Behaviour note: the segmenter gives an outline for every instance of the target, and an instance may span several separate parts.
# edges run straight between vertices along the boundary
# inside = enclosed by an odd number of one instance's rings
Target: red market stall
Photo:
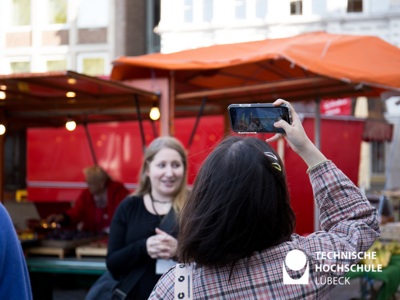
[[[27,183],[29,200],[35,202],[39,210],[44,216],[51,205],[57,202],[59,209],[70,204],[86,185],[83,174],[81,170],[91,162],[90,150],[85,137],[84,129],[79,126],[74,132],[68,132],[65,128],[43,129],[28,129],[28,174]],[[89,125],[94,144],[95,151],[100,165],[108,171],[113,178],[124,183],[129,190],[135,190],[142,157],[138,122],[121,122],[119,123],[97,124]],[[361,138],[364,126],[364,120],[348,116],[322,116],[321,125],[322,139],[321,148],[325,155],[333,160],[353,182],[357,182]],[[300,234],[313,232],[312,212],[313,202],[312,191],[306,171],[307,167],[285,143],[284,156],[290,191],[292,205],[296,213],[297,221],[296,232]],[[206,116],[201,118],[194,140],[190,149],[188,161],[188,180],[191,185],[203,161],[213,148],[223,137],[224,131],[223,116]],[[176,136],[185,146],[190,138],[190,133],[195,122],[195,118],[178,118],[176,122]],[[304,127],[309,137],[313,140],[313,129],[314,119],[312,114],[302,115]],[[152,142],[153,137],[150,124],[147,120],[143,125],[146,133],[146,143]],[[272,144],[277,149],[277,143]],[[259,138],[265,137],[261,134]],[[80,156],[76,157],[78,151]]]
[[[35,127],[63,127],[69,121],[84,125],[86,137],[84,141],[91,148],[91,164],[97,164],[96,156],[93,147],[89,129],[86,125],[90,123],[131,120],[139,119],[144,112],[143,118],[148,118],[148,113],[154,102],[159,99],[160,93],[151,92],[125,85],[121,83],[97,78],[70,71],[64,72],[52,72],[48,73],[0,75],[0,123],[3,129],[5,128],[5,134],[0,135],[0,156],[4,157],[4,141],[7,135],[7,131],[14,129],[25,129]],[[0,163],[0,201],[3,201],[4,193],[4,158]],[[75,151],[73,153],[77,158],[80,154]],[[41,147],[48,146],[41,143]],[[141,142],[144,143],[144,137]]]

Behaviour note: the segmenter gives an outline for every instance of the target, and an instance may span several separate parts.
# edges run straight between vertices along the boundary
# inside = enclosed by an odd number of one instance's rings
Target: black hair
[[[232,269],[238,260],[251,257],[255,251],[260,251],[289,240],[294,230],[296,223],[295,215],[290,206],[290,199],[283,164],[275,150],[264,141],[251,137],[232,136],[222,141],[207,158],[199,171],[190,196],[182,211],[180,218],[180,230],[178,241],[177,258],[184,263],[196,262],[199,266],[222,266],[231,265]],[[271,151],[278,160],[264,154]],[[271,164],[279,162],[280,168]]]

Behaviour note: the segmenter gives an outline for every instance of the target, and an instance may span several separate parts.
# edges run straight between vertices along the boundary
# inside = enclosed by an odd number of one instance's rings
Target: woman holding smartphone
[[[306,135],[298,115],[291,106],[293,121],[291,125],[282,120],[273,125],[286,131],[284,136],[291,147],[309,167],[308,171],[316,202],[320,210],[321,230],[305,237],[294,234],[296,219],[290,203],[285,170],[281,160],[270,144],[255,138],[229,137],[218,145],[205,161],[198,174],[191,194],[181,214],[177,253],[180,264],[164,275],[157,284],[149,299],[327,299],[332,285],[318,284],[320,277],[342,277],[346,272],[341,268],[333,268],[329,271],[319,270],[320,265],[337,266],[353,265],[359,261],[352,256],[339,254],[366,252],[380,234],[376,211],[357,187],[330,161],[316,148]],[[290,104],[280,98],[273,105]],[[281,133],[266,141],[271,142],[281,138]],[[320,253],[332,253],[329,257]]]

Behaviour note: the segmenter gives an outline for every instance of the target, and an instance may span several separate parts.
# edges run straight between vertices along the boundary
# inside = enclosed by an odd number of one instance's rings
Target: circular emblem
[[[185,268],[185,265],[184,264],[180,264],[179,267],[181,268]]]
[[[178,296],[179,299],[183,299],[184,297],[184,293],[179,293]]]
[[[179,282],[183,282],[185,278],[184,276],[180,276],[178,279]]]

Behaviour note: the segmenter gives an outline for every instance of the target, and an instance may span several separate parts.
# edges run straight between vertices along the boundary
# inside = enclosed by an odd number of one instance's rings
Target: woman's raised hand
[[[277,140],[283,136],[294,151],[301,156],[308,166],[311,166],[326,159],[324,155],[320,152],[310,140],[307,136],[302,125],[300,118],[293,108],[289,102],[282,99],[279,99],[272,103],[276,106],[283,104],[290,106],[292,118],[292,125],[288,124],[286,121],[282,120],[279,121],[274,124],[275,127],[284,129],[286,133],[284,134],[277,134],[271,138],[265,141],[269,143],[273,142]]]

